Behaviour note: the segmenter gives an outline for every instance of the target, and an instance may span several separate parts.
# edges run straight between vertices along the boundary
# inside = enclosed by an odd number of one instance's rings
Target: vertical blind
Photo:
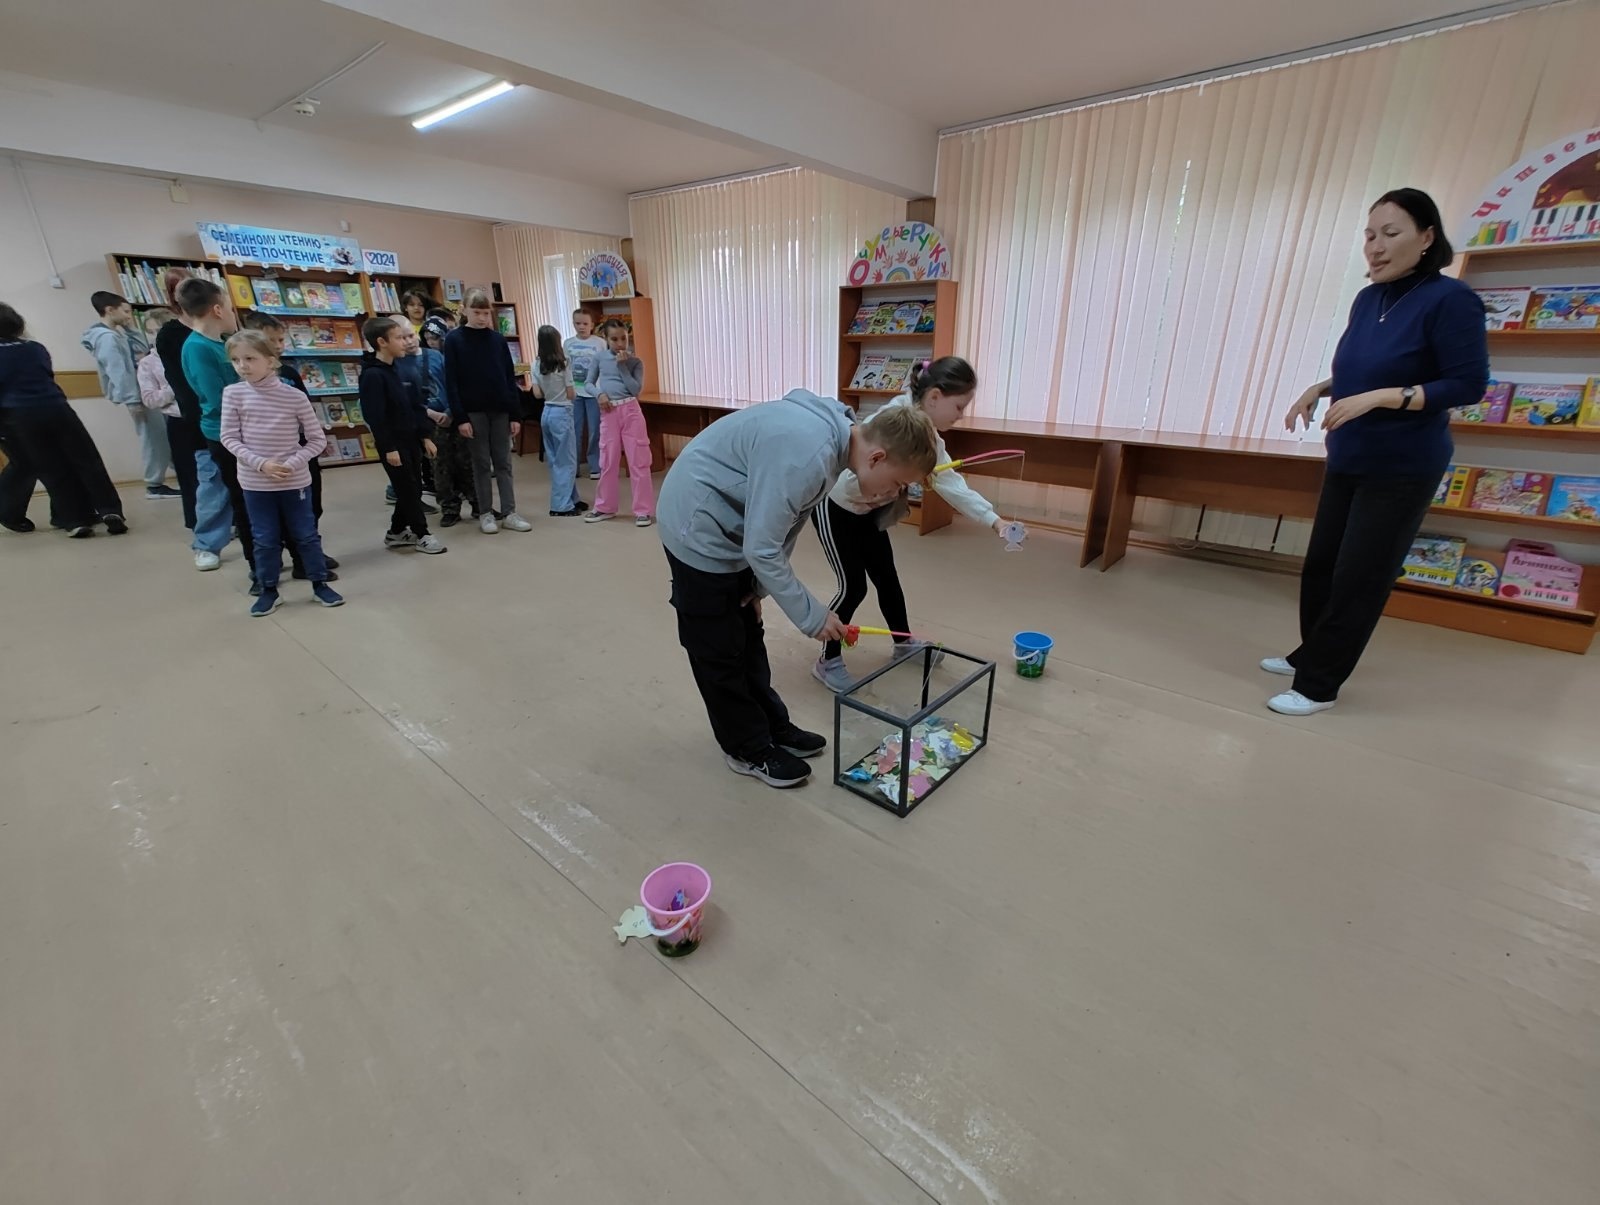
[[[1457,229],[1479,190],[1524,151],[1600,121],[1592,52],[1600,43],[1600,2],[1585,0],[1217,81],[946,135],[940,145],[938,224],[953,252],[958,292],[957,349],[973,361],[981,379],[976,415],[1229,435],[1282,435],[1281,418],[1296,394],[1325,374],[1351,299],[1364,282],[1361,231],[1370,201],[1393,186],[1419,186],[1436,197],[1449,229]]]
[[[662,391],[748,401],[777,397],[798,386],[829,394],[837,387],[838,293],[851,259],[867,237],[904,218],[905,201],[892,195],[805,169],[792,169],[634,198],[629,206],[640,286],[655,304]]]
[[[499,224],[493,230],[502,287],[507,300],[518,304],[523,321],[530,328],[522,334],[525,353],[531,356],[535,347],[533,336],[539,324],[550,324],[569,335],[571,311],[577,306],[577,270],[593,255],[600,252],[621,253],[619,238],[526,224]]]

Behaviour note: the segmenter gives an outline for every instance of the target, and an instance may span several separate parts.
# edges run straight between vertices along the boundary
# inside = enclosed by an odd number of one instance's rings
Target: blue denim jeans
[[[220,554],[231,540],[231,530],[235,522],[227,486],[208,449],[202,446],[193,453],[196,472],[196,519],[192,534],[192,550]]]
[[[541,418],[541,429],[547,465],[551,483],[550,511],[565,512],[574,509],[579,499],[575,483],[577,468],[577,451],[573,407],[546,403]]]
[[[307,488],[276,491],[244,491],[245,502],[255,541],[256,576],[263,590],[276,590],[281,574],[283,545],[286,541],[296,552],[309,580],[314,583],[327,581],[327,569],[312,504],[311,489]]]
[[[578,447],[580,461],[586,460],[590,477],[597,479],[600,471],[600,412],[597,398],[578,395],[573,403],[575,438],[578,430],[581,426],[583,443]]]

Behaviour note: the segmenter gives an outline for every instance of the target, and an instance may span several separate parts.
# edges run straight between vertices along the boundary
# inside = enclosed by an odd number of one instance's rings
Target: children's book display
[[[289,355],[310,354],[321,351],[360,352],[362,349],[358,324],[352,319],[329,318],[312,321],[291,321],[285,324],[285,334]]]
[[[858,308],[846,332],[850,335],[906,335],[932,332],[934,328],[934,302],[930,300],[868,302]]]
[[[304,360],[296,362],[303,381],[311,395],[354,393],[359,389],[360,362],[355,360],[339,361]]]
[[[1433,506],[1507,514],[1551,518],[1571,522],[1600,525],[1600,475],[1557,475],[1516,470],[1453,465],[1448,467],[1435,494]]]
[[[1585,382],[1513,384],[1509,382],[1491,381],[1483,399],[1477,403],[1456,409],[1452,416],[1453,421],[1461,423],[1600,429],[1600,376],[1593,376]]]
[[[1497,288],[1481,288],[1476,291],[1485,308],[1487,329],[1493,331],[1522,329],[1531,294],[1531,288],[1527,286]]]
[[[253,307],[268,312],[292,311],[313,314],[357,315],[365,311],[359,284],[328,284],[312,281],[293,281],[264,277],[251,279],[249,283],[253,296]]]
[[[208,279],[220,287],[228,289],[229,285],[222,271],[213,266],[190,263],[142,260],[135,263],[125,257],[116,262],[116,275],[120,294],[135,306],[166,306],[170,304],[165,295],[160,279],[164,271],[171,267],[182,267],[192,275]]]
[[[863,355],[849,386],[853,389],[874,390],[881,388],[879,382],[889,359],[888,355],[878,354]]]
[[[907,387],[914,360],[906,357],[893,357],[882,354],[863,355],[849,386],[853,390],[898,393]]]
[[[1423,533],[1415,539],[1405,559],[1401,580],[1484,597],[1496,597],[1511,601],[1570,610],[1578,608],[1583,567],[1561,557],[1550,543],[1532,540],[1511,540],[1503,551],[1469,550],[1465,541],[1457,537]]]
[[[396,283],[374,277],[369,279],[369,285],[372,295],[374,309],[379,313],[397,313],[401,311],[400,293]]]
[[[1485,307],[1487,328],[1492,331],[1517,330],[1542,331],[1589,331],[1600,329],[1600,285],[1549,285],[1483,288],[1476,290]]]

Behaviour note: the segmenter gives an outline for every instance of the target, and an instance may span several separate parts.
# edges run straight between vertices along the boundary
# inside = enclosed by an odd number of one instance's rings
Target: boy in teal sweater
[[[226,353],[224,339],[237,329],[237,321],[225,291],[208,279],[193,276],[179,284],[175,299],[194,327],[182,347],[181,360],[184,376],[199,399],[200,427],[207,446],[195,454],[197,474],[196,519],[192,543],[196,568],[205,571],[217,569],[233,528],[237,528],[246,563],[251,566],[251,594],[258,593],[254,568],[254,544],[237,475],[237,461],[220,442],[222,390],[239,379]]]

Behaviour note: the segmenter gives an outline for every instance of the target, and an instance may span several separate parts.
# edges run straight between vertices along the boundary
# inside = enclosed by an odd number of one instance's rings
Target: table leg
[[[1122,559],[1126,552],[1137,490],[1139,447],[1122,445],[1110,486],[1101,570],[1105,571]]]
[[[1103,555],[1106,549],[1107,531],[1110,523],[1113,486],[1122,463],[1123,444],[1109,441],[1101,444],[1097,451],[1080,558],[1080,567],[1086,567]]]
[[[924,535],[950,525],[953,521],[954,509],[930,486],[925,486],[919,510],[919,534]]]

